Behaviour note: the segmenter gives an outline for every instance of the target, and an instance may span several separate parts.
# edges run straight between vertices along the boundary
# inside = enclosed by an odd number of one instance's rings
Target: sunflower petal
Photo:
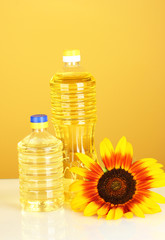
[[[151,199],[158,203],[160,203],[165,204],[165,197],[155,192],[151,191],[150,192],[149,194]]]
[[[123,136],[118,142],[116,148],[115,147],[115,152],[116,154],[119,153],[123,156],[125,155],[126,151],[127,141],[125,137]]]
[[[108,170],[112,169],[114,166],[114,165],[112,166],[113,161],[114,151],[112,144],[109,140],[110,139],[105,138],[100,144],[100,155],[101,153],[102,160],[105,166]]]
[[[106,146],[104,139],[100,144],[100,153],[102,158],[106,158],[104,157],[110,158],[112,153],[113,153],[114,149],[113,151],[113,145],[111,149],[108,149],[107,144]]]
[[[83,212],[88,203],[84,203],[86,204],[80,204],[82,205],[76,208],[72,208],[72,210],[74,210],[76,212]]]
[[[119,207],[118,206],[115,210],[114,220],[120,219],[123,215],[123,209]]]
[[[165,180],[159,180],[155,179],[157,180],[153,180],[150,185],[150,188],[155,188],[164,187],[165,185]]]
[[[154,176],[158,176],[162,174],[163,172],[163,170],[161,169],[153,169],[155,170],[151,169],[153,170],[148,169],[144,169],[135,173],[135,178],[138,180],[143,180],[149,177],[154,178]]]
[[[86,169],[77,167],[73,167],[69,170],[72,172],[84,177],[86,177],[86,176],[89,171]]]
[[[133,213],[131,212],[126,212],[124,215],[125,217],[129,219],[132,218],[133,218]]]
[[[69,189],[71,192],[75,192],[83,190],[84,188],[83,183],[86,181],[80,180],[73,182],[69,187]]]
[[[115,168],[117,168],[117,169],[121,167],[121,168],[126,170],[126,171],[130,168],[132,161],[133,153],[133,149],[132,145],[128,142],[127,141],[125,137],[122,137],[119,141],[116,147],[115,151],[116,157],[116,161]]]
[[[108,138],[104,138],[104,140],[103,140],[106,146],[110,153],[113,153],[114,151],[114,150],[113,146],[111,142]]]
[[[146,197],[143,196],[143,204],[144,204],[150,208],[153,209],[157,210],[161,210],[159,205],[154,201],[150,198]]]
[[[88,156],[84,154],[80,153],[76,153],[76,154],[79,159],[87,168],[92,170],[96,172],[97,173],[103,173],[102,168],[92,159]]]
[[[148,166],[148,168],[154,168],[152,169],[158,168],[162,168],[163,166],[163,164],[157,163],[157,162],[153,164]]]
[[[82,196],[77,196],[79,197],[75,197],[72,201],[71,204],[71,208],[74,210],[76,210],[82,207],[82,205],[87,204],[88,204],[90,200]]]
[[[162,172],[164,173],[154,175],[154,178],[158,179],[165,180],[165,172]]]
[[[152,214],[151,208],[150,210],[146,205],[142,204],[138,204],[139,208],[144,212],[142,213],[148,214]]]
[[[99,217],[105,216],[108,212],[110,208],[110,204],[106,203],[99,209],[98,209],[97,213]]]
[[[72,167],[70,170],[70,171],[83,177],[87,179],[94,180],[94,179],[98,179],[100,176],[94,172],[88,170],[83,168],[76,167]]]
[[[152,176],[155,175],[160,174],[164,172],[163,169],[157,168],[159,169],[156,168],[154,169],[147,169],[148,171],[148,175]]]
[[[130,169],[130,171],[136,171],[136,168],[138,171],[139,168],[142,169],[145,167],[149,166],[157,162],[157,160],[152,158],[144,158],[142,159],[137,161],[133,163]]]
[[[144,159],[140,159],[138,162],[138,163],[143,164],[145,165],[143,166],[147,165],[145,166],[153,164],[157,162],[157,160],[153,158],[142,158]]]
[[[133,148],[131,143],[127,142],[126,147],[126,155],[131,155],[129,156],[133,157]]]
[[[87,216],[91,216],[96,214],[98,209],[100,208],[100,204],[98,204],[95,202],[90,202],[86,207],[84,210],[84,215]]]
[[[153,208],[151,209],[152,213],[153,214],[161,212],[161,208],[159,209],[155,209]]]
[[[106,220],[110,220],[114,219],[115,213],[115,208],[114,208],[110,209],[110,210],[107,215],[106,218]]]
[[[127,172],[131,166],[132,162],[132,157],[130,155],[126,155],[126,157],[124,165],[124,168]]]
[[[138,206],[137,204],[133,204],[131,207],[131,211],[138,217],[144,218],[145,216],[143,212]]]

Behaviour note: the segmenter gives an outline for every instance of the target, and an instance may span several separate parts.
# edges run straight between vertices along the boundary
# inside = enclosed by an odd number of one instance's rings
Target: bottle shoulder
[[[40,132],[36,132],[34,131],[27,136],[21,141],[18,144],[18,150],[29,149],[39,149],[45,151],[47,150],[45,149],[53,149],[57,148],[62,150],[62,142],[47,131]]]
[[[94,77],[88,72],[58,72],[54,74],[50,81],[50,84],[59,83],[64,83],[68,84],[68,83],[70,84],[90,82],[94,82],[94,83],[96,82]]]

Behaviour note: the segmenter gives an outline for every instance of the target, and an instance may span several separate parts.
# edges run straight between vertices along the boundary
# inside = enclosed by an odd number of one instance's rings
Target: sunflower
[[[127,218],[132,218],[133,214],[139,217],[145,218],[144,214],[153,214],[161,211],[160,206],[156,203],[165,203],[165,197],[164,197],[157,193],[149,190],[150,188],[165,187],[165,174],[162,169],[163,165],[159,163],[154,158],[145,158],[132,163],[133,153],[132,145],[127,141],[125,137],[122,137],[119,141],[115,149],[115,151],[110,141],[106,138],[101,142],[100,147],[101,156],[105,167],[103,168],[91,158],[86,155],[78,152],[77,155],[80,160],[87,168],[82,168],[74,167],[70,169],[70,171],[83,177],[83,180],[79,180],[71,184],[69,191],[76,192],[75,198],[72,200],[71,205],[72,209],[76,211],[83,211],[85,216],[91,216],[97,214],[99,218],[105,216],[107,220],[114,219],[118,219],[124,216]]]

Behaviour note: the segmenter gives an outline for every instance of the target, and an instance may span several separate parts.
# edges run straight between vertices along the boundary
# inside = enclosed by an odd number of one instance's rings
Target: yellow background
[[[159,0],[52,0],[0,0],[0,14],[1,29],[0,46],[0,67],[1,87],[0,102],[1,106],[0,117],[0,178],[13,178],[18,177],[17,155],[16,143],[30,133],[29,118],[30,114],[43,113],[48,114],[50,120],[50,107],[49,80],[59,67],[62,59],[62,50],[70,48],[80,48],[84,65],[97,79],[97,101],[98,119],[96,129],[96,146],[99,153],[99,142],[105,137],[109,137],[114,145],[123,134],[134,146],[134,159],[145,157],[153,157],[165,164],[165,13],[165,0]],[[49,130],[53,132],[52,125]]]

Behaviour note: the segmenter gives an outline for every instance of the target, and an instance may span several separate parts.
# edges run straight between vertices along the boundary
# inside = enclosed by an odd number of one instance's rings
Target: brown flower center
[[[136,181],[134,180],[132,175],[123,169],[115,169],[115,168],[110,171],[105,172],[99,180],[97,187],[100,197],[104,199],[107,202],[109,202],[115,205],[119,204],[123,204],[130,200],[133,196],[135,192],[136,188]]]
[[[111,185],[112,190],[116,191],[120,189],[122,185],[120,181],[118,181],[114,180]]]

